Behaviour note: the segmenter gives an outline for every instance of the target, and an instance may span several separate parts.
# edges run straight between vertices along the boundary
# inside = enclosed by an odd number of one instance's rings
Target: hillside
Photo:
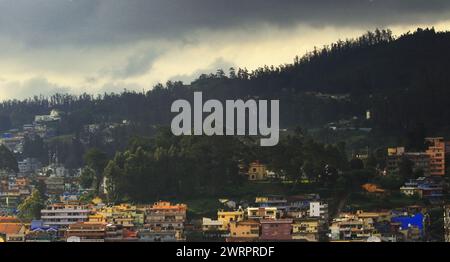
[[[217,99],[254,97],[274,99],[280,99],[281,110],[280,115],[282,127],[290,127],[317,128],[331,122],[353,118],[352,126],[371,127],[379,134],[394,135],[403,135],[420,127],[426,130],[429,135],[450,135],[450,107],[448,103],[450,95],[449,85],[450,81],[450,32],[436,32],[432,29],[419,29],[415,32],[394,38],[388,30],[370,32],[357,39],[337,42],[322,49],[317,49],[299,58],[295,58],[294,63],[277,67],[263,67],[251,72],[244,69],[231,69],[226,73],[221,69],[211,75],[202,75],[190,84],[184,84],[180,82],[169,82],[164,85],[158,85],[146,93],[126,92],[119,94],[106,94],[99,96],[85,95],[77,96],[57,94],[49,98],[37,97],[22,101],[5,101],[0,104],[0,130],[5,131],[32,122],[35,114],[47,114],[51,108],[61,109],[65,114],[58,131],[59,134],[77,133],[87,124],[102,122],[119,122],[126,119],[135,124],[137,133],[146,133],[149,126],[171,124],[170,106],[173,100],[180,98],[191,99],[193,91],[200,90],[204,92],[204,97]],[[371,120],[364,120],[367,109],[371,111]]]

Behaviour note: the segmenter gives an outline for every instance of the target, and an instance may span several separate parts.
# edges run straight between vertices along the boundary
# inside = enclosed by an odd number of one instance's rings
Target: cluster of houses
[[[0,241],[13,242],[140,242],[163,242],[182,241],[186,240],[184,229],[186,222],[187,205],[183,204],[171,204],[170,202],[160,201],[151,205],[135,206],[126,204],[107,206],[98,201],[88,205],[73,201],[51,204],[41,210],[41,219],[31,221],[31,223],[24,223],[15,217],[0,217]]]
[[[13,129],[3,133],[0,138],[0,145],[4,145],[12,152],[16,154],[21,154],[23,151],[24,142],[26,137],[33,137],[38,136],[42,138],[50,138],[56,136],[56,129],[57,125],[61,119],[61,113],[57,110],[52,110],[49,115],[36,115],[33,123],[23,125],[22,130],[17,129]]]
[[[415,206],[399,210],[393,210],[377,212],[369,212],[359,211],[352,213],[341,213],[331,221],[329,228],[329,240],[333,242],[400,242],[425,241],[425,230],[427,222],[426,212],[420,207]]]
[[[78,180],[79,173],[80,171],[74,174],[69,172],[70,171],[59,164],[53,163],[49,165],[38,169],[34,169],[32,173],[25,174],[20,172],[18,173],[4,170],[0,171],[0,215],[13,214],[17,212],[17,208],[20,203],[29,196],[33,190],[40,185],[42,185],[42,189],[46,189],[44,193],[52,199],[71,198],[77,198],[82,195],[83,191],[80,187]]]
[[[321,236],[327,230],[328,214],[328,205],[322,201],[319,200],[317,195],[307,195],[305,196],[295,196],[287,198],[283,197],[257,197],[253,206],[249,206],[245,208],[241,207],[229,210],[219,210],[217,213],[217,218],[202,218],[202,230],[204,238],[210,240],[225,240],[231,242],[254,241],[319,241]]]
[[[287,197],[257,197],[254,203],[245,207],[239,206],[235,208],[228,204],[228,210],[217,210],[217,218],[187,219],[188,205],[160,201],[150,205],[138,205],[124,204],[109,206],[102,203],[100,199],[94,199],[89,205],[76,201],[67,201],[50,204],[41,210],[41,218],[27,223],[13,216],[0,216],[0,242],[170,242],[195,240],[188,235],[199,233],[204,241],[251,242],[286,241],[315,242],[320,241],[343,242],[399,242],[426,241],[430,222],[426,209],[416,206],[399,209],[371,212],[364,211],[342,212],[331,218],[328,213],[328,205],[313,195]],[[449,228],[450,207],[445,207],[444,228],[446,239],[450,239]]]
[[[407,152],[404,147],[388,148],[388,151],[386,173],[390,174],[394,174],[399,171],[402,160],[406,159],[412,162],[414,171],[421,171],[425,177],[434,176],[441,177],[445,175],[446,167],[445,163],[446,157],[446,153],[450,154],[450,141],[445,141],[443,137],[430,137],[425,139],[425,143],[428,144],[428,148],[423,152]]]

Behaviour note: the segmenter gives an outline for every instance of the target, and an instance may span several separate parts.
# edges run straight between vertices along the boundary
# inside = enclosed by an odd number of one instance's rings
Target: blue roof
[[[30,227],[31,229],[32,230],[43,227],[43,221],[41,220],[32,220],[31,223]]]
[[[418,213],[413,216],[402,216],[392,217],[391,221],[394,222],[400,223],[402,229],[406,229],[412,226],[418,227],[417,228],[421,231],[419,232],[423,232],[423,224],[424,216],[422,213]]]

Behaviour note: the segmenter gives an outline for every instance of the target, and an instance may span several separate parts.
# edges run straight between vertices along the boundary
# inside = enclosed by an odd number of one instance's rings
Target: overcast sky
[[[253,69],[259,66],[292,63],[294,55],[301,55],[315,46],[320,46],[342,39],[356,37],[368,30],[379,28],[390,28],[398,35],[418,27],[433,26],[440,30],[450,30],[450,1],[444,0],[282,0],[0,0],[0,100],[12,98],[24,98],[39,94],[48,95],[56,92],[81,93],[119,92],[123,90],[148,90],[156,83],[170,80],[182,80],[188,83],[202,73],[215,72],[217,68],[242,67]]]

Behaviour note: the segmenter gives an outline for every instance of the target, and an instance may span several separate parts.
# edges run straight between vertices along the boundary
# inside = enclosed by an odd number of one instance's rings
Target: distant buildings
[[[403,159],[407,159],[413,163],[413,171],[422,170],[425,176],[430,176],[430,157],[428,153],[422,152],[405,152],[405,147],[398,147],[396,148],[388,148],[387,167],[387,172],[391,174],[398,172],[400,167],[401,162]]]
[[[18,162],[19,173],[24,174],[24,175],[36,173],[38,170],[42,168],[42,164],[38,159],[34,158],[26,158],[23,160]]]
[[[202,223],[202,231],[204,236],[208,239],[225,239],[230,242],[253,241],[286,241],[290,240],[299,241],[318,241],[320,237],[326,231],[326,227],[328,215],[328,205],[322,201],[318,201],[317,195],[306,195],[302,196],[294,196],[287,198],[279,196],[272,196],[256,197],[254,206],[250,206],[244,209],[240,207],[239,209],[229,211],[219,210],[217,214],[217,220],[207,218],[203,218]]]
[[[400,192],[405,195],[410,196],[416,196],[420,198],[426,198],[430,200],[443,198],[443,188],[441,184],[437,182],[430,178],[420,177],[416,179],[411,179],[405,183],[401,188],[400,186]]]
[[[34,122],[40,124],[38,123],[43,123],[59,121],[61,120],[61,116],[59,111],[54,109],[52,109],[49,115],[36,115],[34,121]]]
[[[424,176],[445,176],[445,155],[448,142],[445,142],[442,137],[437,137],[431,138],[425,138],[425,142],[429,145],[425,152],[406,152],[404,147],[388,148],[387,165],[387,173],[395,173],[399,171],[400,164],[403,159],[407,159],[413,163],[413,167],[414,171],[421,170],[423,171]]]
[[[355,213],[342,213],[336,218],[332,222],[330,226],[330,240],[333,241],[370,242],[376,242],[419,241],[424,239],[425,217],[421,212],[399,211],[393,210],[382,212],[370,212],[358,211]]]

